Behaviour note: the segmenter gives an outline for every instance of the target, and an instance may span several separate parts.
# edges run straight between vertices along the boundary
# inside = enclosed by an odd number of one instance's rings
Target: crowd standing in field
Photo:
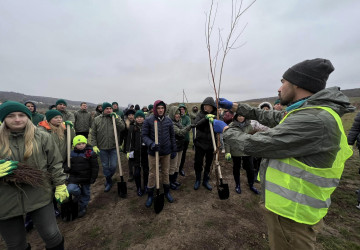
[[[236,193],[241,194],[240,175],[241,165],[246,171],[249,190],[255,194],[262,193],[262,201],[271,249],[315,249],[316,231],[321,225],[331,203],[331,195],[337,186],[346,161],[353,153],[349,146],[360,142],[360,117],[359,113],[346,139],[340,118],[345,113],[354,111],[347,97],[342,94],[337,87],[325,89],[327,79],[334,68],[329,60],[319,58],[304,61],[293,66],[284,73],[278,99],[273,104],[264,101],[257,108],[219,98],[219,108],[212,97],[206,97],[200,106],[188,107],[184,104],[170,106],[160,100],[142,108],[138,105],[129,104],[122,112],[117,102],[105,102],[96,106],[94,116],[87,109],[87,103],[81,102],[79,110],[74,113],[67,110],[67,102],[63,99],[57,100],[43,116],[36,111],[36,102],[28,101],[23,104],[9,100],[0,105],[0,199],[3,204],[0,209],[0,233],[9,249],[31,249],[26,240],[26,227],[30,222],[34,224],[48,249],[64,249],[64,239],[57,226],[58,202],[63,205],[72,202],[78,204],[77,217],[83,217],[86,213],[90,198],[90,187],[97,179],[99,168],[97,157],[99,156],[104,177],[104,192],[109,192],[113,185],[113,179],[118,163],[117,141],[121,146],[120,150],[126,154],[129,170],[128,181],[135,181],[137,196],[147,194],[146,207],[151,207],[154,201],[156,153],[159,157],[162,188],[168,203],[175,201],[169,190],[178,190],[181,184],[177,180],[178,174],[185,176],[184,164],[190,141],[190,129],[192,134],[195,156],[193,161],[195,174],[194,191],[202,186],[210,191],[209,174],[215,157],[210,128],[213,123],[215,134],[220,134],[223,157],[229,161],[233,160],[233,174]],[[38,186],[27,183],[16,183],[16,176],[20,174],[23,163],[43,173],[43,185]],[[260,181],[262,186],[260,192],[253,184]],[[360,208],[360,193],[357,208]],[[220,120],[215,119],[219,111]],[[154,138],[158,133],[158,143]],[[24,216],[27,212],[26,220],[24,226]]]

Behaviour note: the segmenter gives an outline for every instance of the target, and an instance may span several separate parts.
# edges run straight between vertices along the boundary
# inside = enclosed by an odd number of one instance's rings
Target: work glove
[[[120,117],[114,112],[113,111],[110,115],[110,117],[114,116],[116,119]]]
[[[225,128],[227,125],[226,123],[220,120],[214,119],[213,122],[213,127],[215,132],[218,133],[223,133],[224,126]]]
[[[213,123],[213,119],[214,120],[216,116],[212,114],[208,114],[204,117],[207,119],[212,123]]]
[[[223,98],[219,98],[219,106],[222,108],[228,109],[232,109],[233,104],[232,102],[227,100],[228,99]]]
[[[8,175],[13,173],[13,171],[12,170],[16,169],[18,166],[18,161],[2,160],[4,159],[0,160],[0,178]]]
[[[98,147],[96,146],[94,146],[93,149],[94,152],[98,155],[100,151]]]
[[[231,154],[230,153],[226,153],[225,155],[225,159],[228,161],[231,161]]]
[[[177,153],[178,152],[172,152],[170,156],[171,159],[174,159],[176,157]]]
[[[130,160],[128,159],[133,159],[134,157],[134,151],[130,151],[132,152],[128,152],[126,155],[127,159]]]
[[[64,123],[67,128],[67,124],[68,126],[69,124],[70,128],[73,128],[73,123],[70,121],[65,121]]]
[[[143,112],[145,116],[149,113],[147,112]]]
[[[57,201],[57,202],[61,204],[64,201],[69,197],[69,194],[67,188],[65,184],[60,185],[56,186],[55,193],[55,198]]]
[[[158,152],[159,150],[159,144],[155,144],[155,142],[153,142],[150,147],[151,150],[154,151]]]

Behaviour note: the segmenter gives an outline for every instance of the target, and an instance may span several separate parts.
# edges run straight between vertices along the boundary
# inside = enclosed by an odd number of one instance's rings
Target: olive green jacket
[[[34,125],[37,126],[39,122],[43,121],[45,117],[45,116],[37,112],[33,112],[35,113],[32,113],[32,117],[31,119]]]
[[[285,115],[285,111],[267,111],[251,107],[245,104],[239,104],[236,113],[250,119],[258,120],[263,125],[270,127],[267,131],[255,133],[254,135],[246,134],[239,130],[229,129],[224,132],[224,140],[231,146],[249,155],[263,158],[260,167],[260,177],[262,185],[262,192],[265,193],[265,176],[269,161],[269,159],[279,159],[293,157],[297,160],[312,167],[319,168],[326,168],[331,167],[336,155],[340,148],[339,144],[340,140],[341,134],[336,121],[330,113],[322,109],[306,109],[293,112],[280,124],[279,123]],[[344,114],[355,110],[354,106],[350,106],[349,99],[336,87],[332,87],[320,91],[309,98],[297,108],[302,108],[318,106],[324,106],[333,109],[340,117]]]
[[[64,184],[66,176],[63,172],[62,163],[62,159],[53,139],[49,134],[42,132],[37,128],[34,137],[38,150],[34,149],[35,151],[30,158],[24,161],[23,158],[25,148],[24,141],[24,133],[11,133],[9,139],[11,152],[12,152],[10,159],[24,163],[29,166],[40,169],[42,171],[50,173],[52,181],[47,180],[48,186],[46,187],[35,187],[25,184],[18,184],[16,185],[11,182],[7,181],[6,177],[0,178],[0,199],[1,203],[0,210],[0,220],[3,220],[22,215],[45,206],[52,202],[53,196],[53,187]],[[0,159],[4,159],[5,157],[0,149]]]
[[[101,115],[96,117],[92,125],[91,134],[91,144],[92,146],[96,146],[100,149],[105,150],[117,148],[116,147],[114,136],[114,131],[113,127],[112,118],[108,115],[101,114]],[[126,129],[123,120],[119,117],[115,119],[116,121],[116,125],[118,137],[117,139],[119,140],[120,132]]]
[[[91,113],[86,110],[82,110],[80,109],[74,113],[75,121],[74,128],[76,132],[89,132],[92,124],[92,118]]]
[[[64,123],[66,121],[72,121],[70,122],[75,123],[75,118],[73,113],[68,111],[58,111],[61,112],[63,115],[63,119]]]
[[[241,123],[237,121],[234,121],[229,124],[229,128],[227,132],[228,133],[237,133],[237,131],[248,134],[252,133],[254,129],[253,128],[250,120],[245,120],[245,126],[241,126]],[[225,151],[226,153],[230,153],[232,157],[233,156],[238,157],[245,156],[247,155],[243,152],[238,148],[237,149],[237,144],[231,145],[225,140],[224,139]]]

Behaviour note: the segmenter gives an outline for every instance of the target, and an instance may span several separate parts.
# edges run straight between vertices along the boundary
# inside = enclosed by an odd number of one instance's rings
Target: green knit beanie
[[[153,104],[150,104],[149,106],[148,104],[148,108],[149,110],[153,109]]]
[[[21,112],[25,114],[31,119],[32,115],[30,111],[25,105],[18,102],[12,101],[7,101],[0,105],[0,121],[3,122],[7,115],[8,115],[13,112]]]
[[[135,116],[134,114],[135,119],[140,116],[144,118],[145,120],[145,115],[143,111],[139,110],[135,113]]]
[[[46,119],[49,123],[50,121],[50,120],[56,116],[61,115],[59,116],[63,117],[63,114],[57,110],[49,110],[45,113]]]
[[[105,101],[102,105],[103,112],[107,107],[111,107],[112,109],[112,105],[110,103],[106,102]]]
[[[87,144],[87,140],[85,136],[81,135],[77,135],[79,136],[75,136],[73,139],[73,146],[74,148],[77,144],[81,143],[83,143]]]
[[[63,104],[66,106],[67,106],[67,102],[63,99],[59,99],[56,101],[56,105]]]

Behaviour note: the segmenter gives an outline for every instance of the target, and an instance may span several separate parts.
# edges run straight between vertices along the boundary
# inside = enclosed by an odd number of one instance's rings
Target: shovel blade
[[[126,182],[122,181],[118,182],[117,181],[118,191],[118,196],[122,198],[125,198],[127,194],[127,187]]]
[[[164,206],[164,193],[159,194],[159,190],[157,190],[157,193],[155,197],[154,198],[154,209],[156,214],[160,213],[162,210]]]
[[[228,184],[224,184],[221,178],[220,183],[220,184],[218,188],[218,194],[220,199],[223,200],[228,199],[229,197],[229,188]]]
[[[76,219],[78,215],[78,202],[71,199],[70,200],[64,203],[62,203],[60,207],[61,211],[61,217],[63,221],[72,221]]]

